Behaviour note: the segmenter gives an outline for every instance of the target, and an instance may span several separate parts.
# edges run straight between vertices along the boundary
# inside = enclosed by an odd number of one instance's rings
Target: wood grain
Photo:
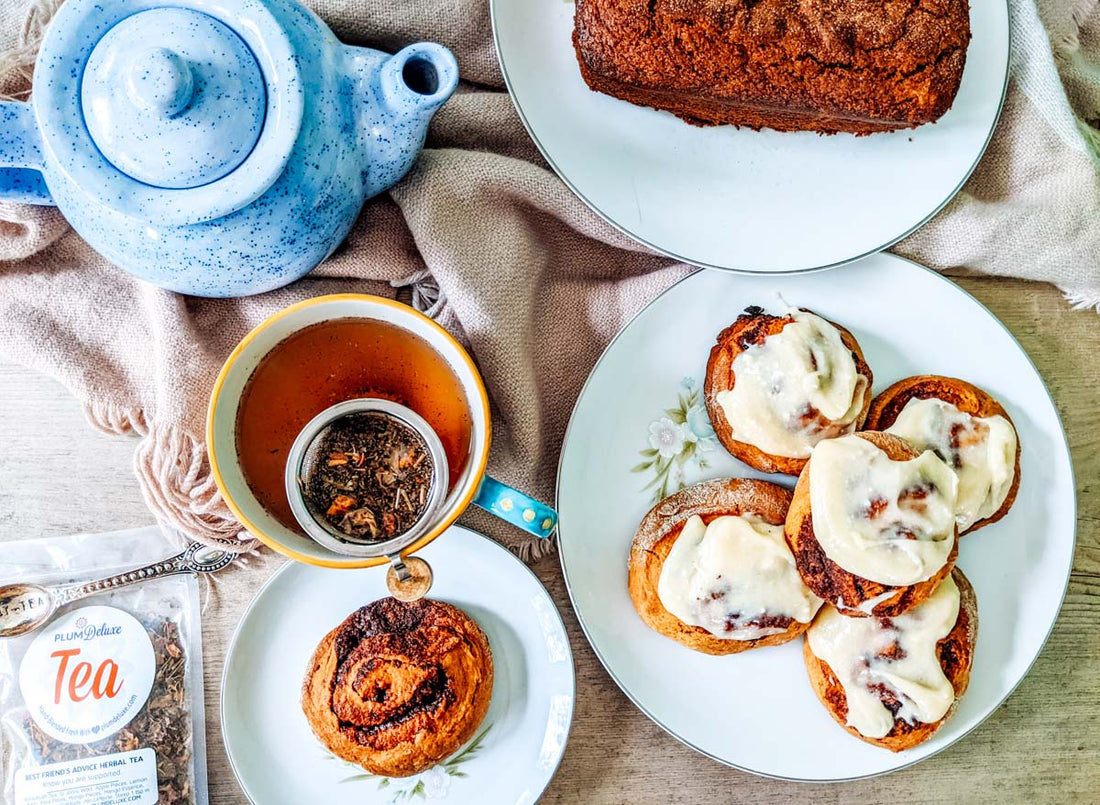
[[[1064,607],[1047,645],[1032,670],[1006,704],[970,736],[942,754],[889,777],[833,786],[791,784],[761,779],[723,767],[679,744],[646,719],[621,693],[596,660],[571,613],[556,558],[546,559],[535,569],[563,612],[575,654],[578,680],[576,715],[564,762],[543,801],[547,803],[710,803],[736,801],[770,805],[794,801],[819,803],[1060,802],[1100,802],[1100,403],[1100,315],[1070,311],[1053,287],[1003,279],[960,277],[958,282],[994,311],[1024,345],[1050,388],[1067,431],[1075,468],[1079,508],[1075,566]],[[133,441],[97,434],[86,423],[77,404],[60,385],[22,368],[0,365],[0,540],[129,527],[150,522],[131,470]],[[218,730],[218,695],[222,658],[240,612],[220,601],[247,599],[284,560],[264,553],[220,578],[203,623],[211,802],[221,805],[245,802],[226,761]]]

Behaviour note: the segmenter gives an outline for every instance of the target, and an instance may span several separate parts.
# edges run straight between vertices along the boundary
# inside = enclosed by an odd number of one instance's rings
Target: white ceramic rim
[[[369,558],[348,556],[330,551],[306,536],[291,531],[263,508],[244,479],[236,449],[236,421],[241,395],[259,362],[281,341],[309,325],[340,318],[366,318],[393,324],[424,339],[447,363],[463,387],[471,416],[471,439],[467,463],[441,507],[437,526],[402,552],[410,554],[443,533],[472,500],[483,477],[491,440],[491,423],[489,405],[484,386],[468,353],[437,323],[412,308],[394,300],[358,294],[343,294],[311,298],[275,313],[247,334],[227,360],[213,389],[208,417],[208,448],[214,478],[229,507],[247,529],[271,548],[297,561],[324,566],[353,568],[385,563],[386,557]]]
[[[889,770],[851,777],[826,780],[782,776],[763,772],[725,760],[699,747],[666,726],[649,711],[618,678],[603,656],[589,632],[581,612],[576,603],[564,559],[564,553],[559,547],[558,556],[570,604],[585,637],[601,665],[623,693],[640,711],[663,731],[689,748],[723,765],[764,778],[801,783],[827,785],[881,777],[914,766],[939,754],[960,741],[979,727],[1002,706],[1028,675],[1049,639],[1057,620],[1053,621],[1028,664],[1027,669],[993,708],[970,728],[930,753]],[[1065,429],[1047,385],[1028,353],[998,317],[969,292],[938,272],[906,258],[889,253],[888,257],[903,261],[932,275],[967,297],[990,317],[1005,333],[1018,348],[1034,372],[1056,416],[1074,490],[1071,520],[1076,524],[1078,506],[1074,468]],[[642,313],[677,286],[695,276],[699,272],[693,272],[672,284],[631,317],[600,355],[577,397],[562,443],[555,486],[555,508],[561,512],[560,491],[563,458],[576,420],[577,410],[596,371],[622,335]],[[1069,565],[1066,569],[1065,578],[1058,605],[1059,614],[1064,603],[1071,576],[1076,543],[1076,528],[1075,524]],[[558,540],[563,539],[559,521]]]
[[[246,43],[260,69],[265,83],[266,107],[263,128],[251,152],[236,168],[220,179],[193,188],[169,189],[149,186],[121,172],[101,155],[83,122],[82,98],[83,65],[108,29],[136,13],[165,7],[163,0],[101,0],[97,3],[65,3],[50,23],[36,65],[37,79],[32,98],[43,147],[67,182],[99,203],[123,215],[164,225],[194,224],[218,218],[244,206],[265,192],[282,174],[301,129],[304,104],[304,93],[293,47],[286,33],[266,5],[250,0],[176,0],[174,7],[190,9],[221,21]],[[80,43],[78,52],[45,58],[41,55],[57,48],[59,42]],[[75,60],[82,69],[74,77],[70,67]]]
[[[480,533],[464,526],[452,526],[486,542],[505,554],[511,560],[523,568],[534,581],[538,589],[548,603],[563,638],[563,643],[569,655],[570,687],[570,707],[566,730],[560,753],[541,790],[537,792],[536,799],[547,789],[559,770],[571,733],[576,706],[576,667],[568,632],[557,606],[549,592],[532,569],[502,545]],[[248,617],[265,591],[279,576],[295,565],[288,561],[267,579],[253,597],[242,614],[227,645],[219,689],[219,711],[220,733],[229,763],[239,787],[251,803],[256,803],[244,785],[232,754],[226,733],[227,723],[224,692],[226,688],[231,657]]]
[[[495,51],[509,95],[525,129],[543,157],[557,175],[575,195],[599,217],[624,235],[658,253],[686,264],[703,268],[710,268],[742,274],[756,275],[763,274],[781,276],[826,270],[847,264],[887,249],[915,232],[945,207],[957,194],[969,179],[987,150],[1004,108],[1010,76],[1009,67],[1014,36],[1011,15],[1006,1],[1006,14],[1008,18],[1008,38],[1003,83],[997,110],[985,139],[969,168],[946,197],[920,220],[898,235],[880,245],[848,258],[826,264],[795,269],[775,270],[758,270],[723,265],[690,258],[664,248],[644,238],[608,216],[595,203],[585,196],[556,163],[533,129],[520,103],[501,52],[496,14],[497,3],[503,0],[489,0],[491,24]]]

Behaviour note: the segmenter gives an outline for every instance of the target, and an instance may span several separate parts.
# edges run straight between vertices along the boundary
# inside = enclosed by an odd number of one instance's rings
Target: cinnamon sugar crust
[[[302,708],[316,737],[337,756],[358,764],[373,774],[399,778],[422,772],[454,753],[472,737],[488,711],[493,685],[493,662],[489,642],[477,623],[456,606],[428,599],[407,603],[384,597],[355,611],[323,638],[312,657],[302,687]]]
[[[961,81],[970,34],[968,0],[819,0],[810,4],[796,0],[577,0],[573,39],[581,72],[591,89],[638,104],[666,110],[695,125],[729,124],[786,131],[801,130],[863,134],[913,127],[938,119],[951,106]]]

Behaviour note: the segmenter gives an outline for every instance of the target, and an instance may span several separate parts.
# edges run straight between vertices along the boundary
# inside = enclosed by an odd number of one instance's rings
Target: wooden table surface
[[[1044,802],[1100,803],[1100,388],[1100,317],[1095,312],[1071,311],[1054,288],[1020,281],[961,276],[957,280],[1002,319],[1028,351],[1048,385],[1067,431],[1075,468],[1079,509],[1076,557],[1066,600],[1050,639],[1031,672],[1007,702],[980,727],[955,746],[913,768],[883,778],[830,786],[775,782],[732,770],[693,752],[657,728],[629,703],[596,660],[571,612],[556,556],[544,560],[535,569],[561,609],[573,644],[578,686],[574,723],[564,760],[543,801],[549,803],[786,803],[792,801],[833,803]],[[119,529],[151,522],[131,470],[133,441],[95,433],[85,422],[78,405],[59,384],[23,368],[0,364],[0,540]],[[211,803],[222,805],[245,802],[228,766],[218,728],[218,692],[223,656],[240,612],[226,610],[213,600],[203,620]],[[219,583],[249,595],[285,560],[267,552],[246,568],[231,570]],[[46,434],[50,449],[41,449]]]

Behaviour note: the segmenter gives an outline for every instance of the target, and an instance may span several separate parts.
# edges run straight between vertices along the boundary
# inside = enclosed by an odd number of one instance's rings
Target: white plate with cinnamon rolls
[[[569,641],[555,605],[535,575],[502,546],[475,532],[455,526],[441,539],[417,553],[434,567],[434,584],[427,597],[407,604],[387,596],[385,573],[377,569],[325,569],[289,562],[269,580],[246,610],[228,651],[222,681],[222,731],[232,768],[250,801],[267,804],[346,801],[380,804],[433,798],[455,803],[512,803],[536,800],[551,779],[562,756],[572,720],[575,681]]]
[[[1070,457],[1057,413],[1034,366],[1006,329],[979,303],[944,277],[901,258],[881,253],[838,272],[764,279],[713,272],[694,273],[655,300],[620,333],[598,362],[578,399],[563,446],[558,482],[559,537],[563,570],[579,621],[602,663],[632,701],[671,735],[716,760],[756,774],[794,780],[839,781],[886,773],[920,761],[957,741],[995,711],[1029,670],[1057,618],[1072,563],[1076,504]]]

